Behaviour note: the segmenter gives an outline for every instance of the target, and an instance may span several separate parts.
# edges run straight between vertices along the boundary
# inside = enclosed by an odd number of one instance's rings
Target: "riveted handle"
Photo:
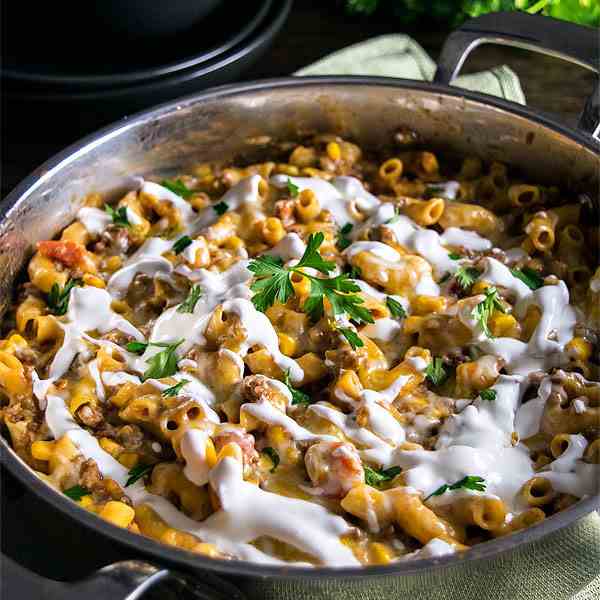
[[[598,31],[590,27],[586,27],[544,16],[513,11],[487,14],[467,21],[447,38],[439,59],[434,82],[450,85],[460,71],[470,53],[481,44],[500,44],[534,51],[559,58],[598,73],[600,66],[600,44]],[[578,129],[600,141],[600,85],[598,81],[594,91],[588,99],[579,118]]]

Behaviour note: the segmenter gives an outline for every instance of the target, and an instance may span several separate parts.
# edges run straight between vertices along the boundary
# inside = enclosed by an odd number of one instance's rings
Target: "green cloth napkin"
[[[338,51],[294,73],[299,76],[320,75],[364,75],[398,77],[419,80],[432,80],[437,66],[420,45],[410,37],[402,34],[393,34],[377,37]],[[459,76],[453,83],[457,86],[501,97],[522,104],[526,102],[518,77],[509,67],[503,65],[484,72]]]
[[[474,565],[451,568],[419,576],[389,578],[372,580],[365,587],[365,582],[348,581],[342,584],[332,581],[328,584],[311,585],[299,596],[297,588],[283,584],[274,595],[262,596],[267,600],[317,600],[321,598],[363,600],[371,599],[446,600],[600,600],[600,516],[596,513],[592,513],[569,527],[509,553],[505,553],[491,560],[477,561]],[[299,76],[320,75],[368,75],[397,77],[420,80],[432,80],[436,65],[419,44],[406,35],[397,34],[378,37],[338,51],[295,73]],[[500,66],[488,71],[458,77],[453,84],[467,89],[480,91],[522,104],[527,103],[517,76],[508,66]]]

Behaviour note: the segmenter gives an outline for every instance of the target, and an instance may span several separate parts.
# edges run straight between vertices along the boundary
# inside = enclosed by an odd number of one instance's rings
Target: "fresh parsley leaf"
[[[530,289],[535,291],[544,285],[544,281],[541,275],[536,271],[532,269],[527,267],[523,267],[522,269],[510,269],[513,276],[519,279],[529,287]]]
[[[129,228],[131,225],[128,219],[127,211],[127,207],[123,206],[116,209],[109,205],[105,203],[105,211],[112,219],[113,224],[118,227]]]
[[[161,394],[165,397],[176,397],[185,385],[191,381],[183,379],[176,384],[163,390]]]
[[[145,342],[133,341],[135,342],[130,342],[126,344],[126,349],[130,352],[137,354],[143,354],[150,343]]]
[[[184,235],[175,242],[172,249],[175,254],[178,255],[190,245],[191,245],[193,241],[188,235]]]
[[[162,186],[169,190],[173,193],[185,199],[189,198],[193,193],[192,191],[188,189],[181,179],[177,179],[173,181],[165,180],[164,179],[161,183]]]
[[[480,276],[481,272],[477,269],[473,267],[460,266],[455,273],[455,278],[457,282],[464,291],[468,290],[472,286],[476,279]]]
[[[351,346],[354,351],[359,347],[364,346],[364,343],[357,333],[353,329],[349,328],[336,328],[345,338]]]
[[[384,483],[390,481],[401,472],[401,468],[397,466],[382,470],[377,470],[372,468],[367,465],[364,465],[364,471],[365,483],[373,487],[379,487]]]
[[[479,476],[465,476],[464,478],[450,485],[446,484],[441,486],[423,500],[426,501],[432,497],[441,495],[450,490],[464,489],[468,489],[476,491],[485,491],[486,487],[485,480]]]
[[[293,268],[296,271],[304,267],[312,268],[324,274],[326,274],[335,269],[335,263],[322,258],[319,252],[319,248],[322,244],[324,240],[324,234],[321,232],[309,235],[306,249],[300,260]]]
[[[290,372],[288,368],[285,375],[284,383],[290,392],[292,396],[292,405],[311,404],[312,400],[310,396],[302,391],[295,388],[291,383],[289,375]]]
[[[75,501],[79,501],[85,496],[90,494],[89,490],[79,485],[75,485],[63,491],[64,494],[70,498]]]
[[[184,340],[182,339],[171,344],[155,343],[151,343],[151,345],[164,347],[165,349],[155,354],[147,361],[149,366],[142,376],[142,380],[153,379],[159,379],[173,375],[177,372],[177,364],[178,362],[176,352],[177,347],[182,344]]]
[[[448,373],[446,372],[442,358],[438,357],[434,357],[425,370],[426,377],[434,386],[438,386],[442,384],[448,377]]]
[[[257,310],[264,312],[277,301],[284,305],[294,293],[294,289],[290,280],[290,270],[283,266],[283,262],[280,258],[267,255],[263,255],[251,261],[248,266],[248,269],[255,274],[256,279],[251,285],[251,290],[255,293],[252,298],[252,302]]]
[[[213,210],[217,213],[216,214],[220,216],[222,215],[229,210],[229,208],[228,204],[222,201],[213,206]]]
[[[182,313],[193,313],[195,306],[202,294],[202,288],[198,285],[193,285],[190,289],[188,295],[184,301],[177,307],[177,312]]]
[[[387,296],[386,301],[386,305],[390,312],[393,317],[398,318],[402,318],[406,317],[406,311],[401,303],[390,296]]]
[[[488,401],[492,401],[496,400],[497,394],[496,390],[489,388],[481,391],[479,394],[482,400]]]
[[[299,187],[293,183],[289,177],[288,176],[287,185],[288,191],[291,197],[296,197],[299,193]]]
[[[262,450],[262,453],[266,455],[271,461],[273,465],[269,472],[273,473],[275,471],[280,462],[280,458],[277,452],[273,447],[267,447]]]
[[[154,466],[155,465],[148,465],[139,463],[128,471],[129,476],[125,484],[125,488],[131,485],[151,472]]]
[[[350,264],[346,265],[344,269],[344,273],[347,274],[350,279],[360,279],[362,276],[362,272],[360,268],[361,267],[354,266]]]
[[[504,306],[500,300],[500,297],[496,288],[492,286],[485,289],[485,299],[477,305],[473,310],[471,314],[478,322],[485,335],[489,338],[493,338],[488,325],[488,321],[494,310],[498,310],[503,313],[506,312]]]
[[[448,252],[448,257],[452,260],[456,261],[461,259],[463,257],[459,254],[454,252],[450,252],[449,254]]]
[[[342,251],[346,249],[346,248],[352,244],[352,240],[346,236],[351,232],[354,226],[350,223],[346,223],[340,230],[337,241],[336,246],[338,250]]]
[[[50,292],[47,297],[47,302],[48,308],[54,315],[61,316],[67,313],[70,296],[70,293],[73,288],[82,284],[81,280],[77,279],[69,279],[63,288],[61,289],[58,283],[54,283],[51,288]]]

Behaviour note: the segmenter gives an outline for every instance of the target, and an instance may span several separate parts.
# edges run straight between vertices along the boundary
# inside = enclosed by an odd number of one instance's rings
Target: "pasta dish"
[[[173,546],[212,557],[288,565],[347,566],[382,564],[467,551],[471,546],[529,527],[597,491],[600,477],[600,403],[598,327],[600,304],[599,234],[588,218],[586,199],[554,187],[532,184],[502,164],[403,149],[379,157],[331,134],[274,150],[273,160],[241,166],[206,162],[168,179],[141,179],[118,201],[92,192],[57,239],[40,241],[3,323],[0,344],[0,415],[15,451],[47,483],[82,507],[115,525]]]

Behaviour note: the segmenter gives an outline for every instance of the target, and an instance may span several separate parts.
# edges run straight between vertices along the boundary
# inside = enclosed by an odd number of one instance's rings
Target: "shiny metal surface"
[[[418,132],[423,145],[445,154],[478,155],[488,160],[501,160],[518,168],[526,176],[545,183],[559,183],[597,196],[600,160],[592,138],[561,126],[524,108],[481,94],[419,82],[363,77],[328,77],[278,80],[224,87],[147,111],[97,133],[70,148],[41,167],[12,192],[2,206],[0,229],[0,307],[7,307],[14,282],[37,241],[51,237],[72,220],[85,192],[118,193],[126,188],[132,176],[166,173],[192,162],[237,157],[261,157],[275,141],[292,141],[310,132],[333,132],[349,138],[368,148],[380,148],[390,143],[396,131],[407,127]],[[435,577],[443,586],[443,570],[454,571],[475,565],[479,559],[492,560],[502,553],[567,526],[598,507],[598,497],[590,497],[526,531],[478,545],[466,554],[362,569],[298,569],[210,559],[178,550],[114,527],[82,509],[38,479],[1,438],[2,460],[12,473],[36,493],[86,527],[90,527],[131,548],[138,555],[151,556],[157,561],[213,577],[216,573],[238,578],[244,588],[264,591],[272,585],[283,585],[289,590],[310,588],[313,598],[335,598],[335,581],[342,581],[360,591],[359,598],[369,598],[372,578],[390,592],[407,593]]]

